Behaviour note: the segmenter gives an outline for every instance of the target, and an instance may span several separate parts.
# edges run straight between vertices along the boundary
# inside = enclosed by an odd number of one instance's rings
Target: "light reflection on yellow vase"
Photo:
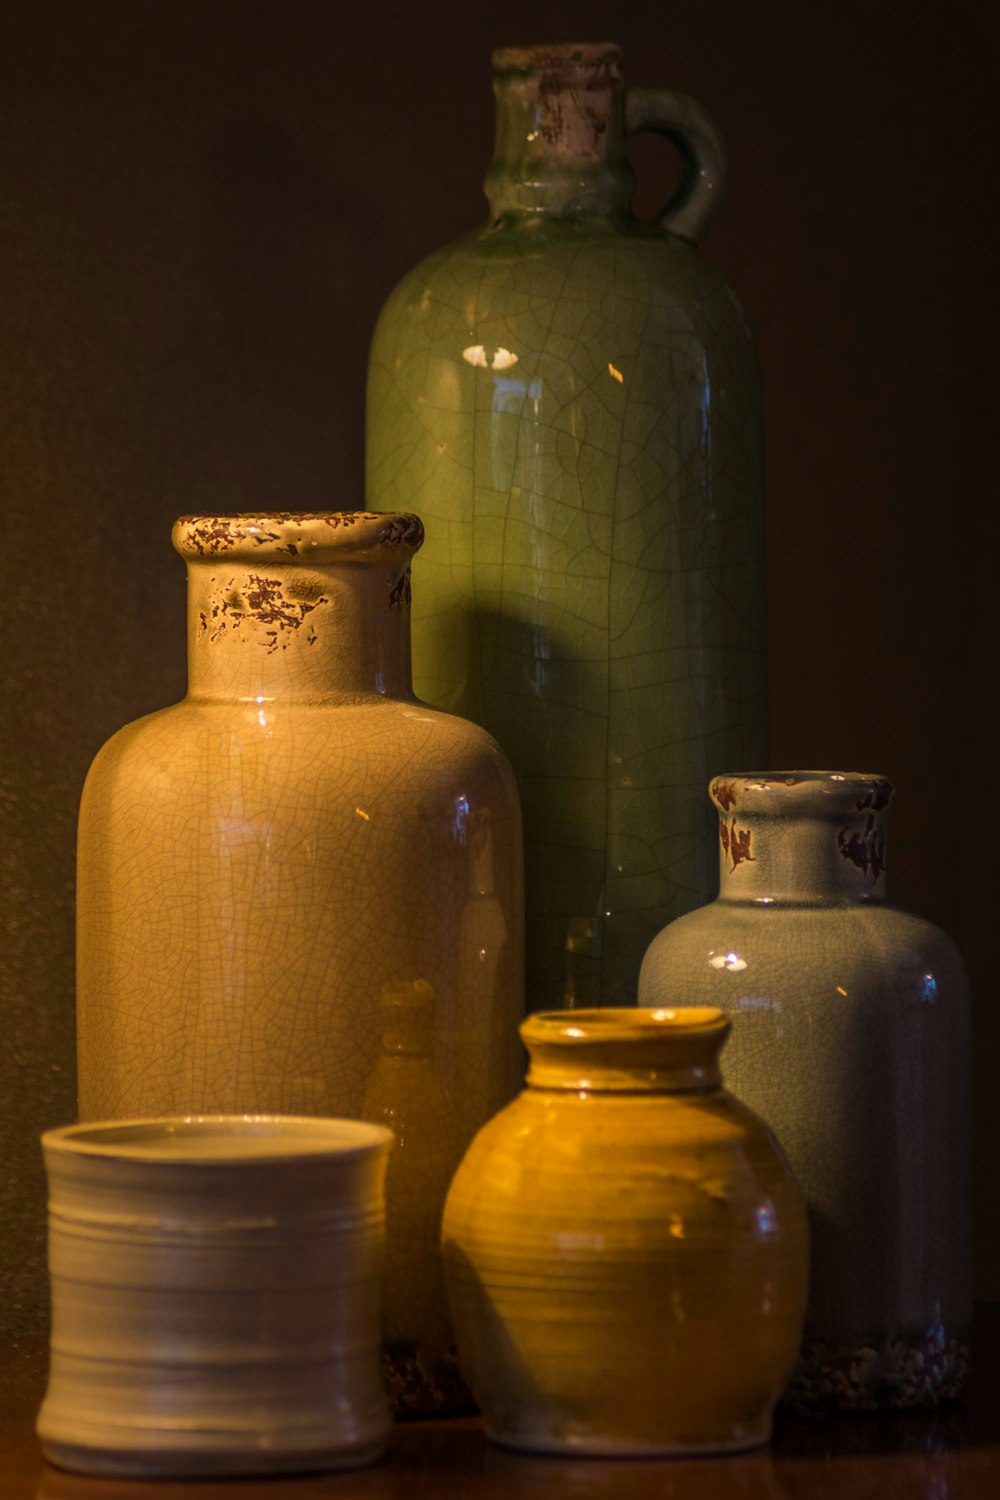
[[[628,1455],[730,1451],[762,1444],[770,1435],[772,1410],[795,1363],[804,1312],[808,1256],[805,1205],[768,1127],[722,1088],[717,1059],[730,1025],[717,1009],[681,1010],[586,1010],[532,1015],[520,1028],[531,1058],[527,1089],[479,1132],[459,1169],[447,1199],[442,1230],[446,1277],[462,1364],[494,1440],[518,1449]]]

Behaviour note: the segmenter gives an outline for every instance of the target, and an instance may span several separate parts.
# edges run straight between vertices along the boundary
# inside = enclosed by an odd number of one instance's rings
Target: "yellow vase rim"
[[[521,1024],[520,1033],[525,1043],[564,1043],[568,1045],[625,1040],[650,1040],[655,1037],[720,1035],[730,1029],[730,1021],[719,1008],[705,1006],[687,1007],[599,1007],[533,1013]]]

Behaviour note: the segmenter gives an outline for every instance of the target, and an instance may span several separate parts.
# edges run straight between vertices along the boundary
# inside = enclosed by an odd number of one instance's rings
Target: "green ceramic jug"
[[[715,830],[702,805],[704,781],[722,764],[754,763],[765,755],[762,444],[755,356],[746,318],[734,292],[694,248],[722,186],[725,151],[715,126],[691,99],[661,89],[624,89],[616,46],[591,44],[501,50],[493,57],[498,116],[495,154],[486,181],[489,223],[423,261],[392,291],[373,335],[368,388],[367,504],[374,510],[419,510],[428,531],[413,619],[420,697],[484,723],[507,751],[519,779],[526,823],[529,1007],[633,1003],[643,950],[663,924],[711,897]],[[633,216],[627,140],[644,129],[670,137],[681,153],[684,173],[676,196],[652,223]]]

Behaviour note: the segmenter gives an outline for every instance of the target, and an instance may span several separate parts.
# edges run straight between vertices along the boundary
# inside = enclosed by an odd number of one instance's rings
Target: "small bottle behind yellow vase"
[[[411,1410],[424,1386],[430,1386],[452,1410],[468,1404],[453,1357],[439,1355],[432,1365],[423,1355],[423,1345],[450,1352],[453,1341],[446,1308],[439,1249],[439,1225],[442,1205],[463,1139],[461,1115],[452,1099],[440,1062],[434,1057],[436,993],[426,979],[385,985],[381,994],[381,1052],[368,1081],[361,1114],[364,1119],[391,1128],[395,1137],[386,1183],[386,1222],[392,1226],[391,1240],[387,1240],[383,1294],[383,1322],[386,1346],[384,1372],[397,1410]]]
[[[462,1364],[494,1442],[540,1452],[623,1456],[722,1453],[767,1443],[774,1407],[796,1363],[809,1277],[806,1207],[785,1160],[766,1124],[722,1088],[718,1058],[731,1026],[718,1009],[699,1009],[600,1009],[534,1014],[520,1028],[531,1057],[526,1090],[478,1133],[463,1161],[447,1197],[443,1225],[445,1275]]]

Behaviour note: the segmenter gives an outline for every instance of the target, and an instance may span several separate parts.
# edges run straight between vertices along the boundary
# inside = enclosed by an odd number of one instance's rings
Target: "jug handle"
[[[652,220],[654,227],[694,243],[700,239],[725,183],[726,167],[726,149],[721,133],[711,116],[692,98],[684,94],[657,88],[629,88],[625,97],[625,123],[627,137],[646,130],[665,136],[677,149],[683,161],[682,179],[676,194]]]

